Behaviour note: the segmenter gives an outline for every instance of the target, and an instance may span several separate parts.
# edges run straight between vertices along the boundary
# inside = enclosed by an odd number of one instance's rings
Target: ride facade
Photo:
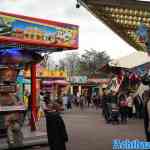
[[[24,121],[24,115],[27,110],[26,109],[23,103],[23,100],[18,97],[17,92],[17,77],[20,71],[21,71],[28,66],[31,70],[31,78],[30,76],[31,84],[31,99],[30,103],[31,107],[31,132],[36,130],[35,124],[37,115],[36,92],[36,64],[42,60],[43,58],[40,53],[49,53],[66,50],[77,49],[78,47],[78,26],[64,23],[57,22],[24,16],[2,12],[0,12],[0,73],[0,131],[3,132],[5,130],[9,147],[12,148],[23,146],[23,133],[21,129],[23,125]]]

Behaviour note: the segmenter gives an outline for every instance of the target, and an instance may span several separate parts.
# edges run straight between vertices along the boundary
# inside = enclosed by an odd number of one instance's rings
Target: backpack
[[[127,107],[128,106],[128,102],[126,100],[122,100],[121,102],[120,100],[120,107]]]

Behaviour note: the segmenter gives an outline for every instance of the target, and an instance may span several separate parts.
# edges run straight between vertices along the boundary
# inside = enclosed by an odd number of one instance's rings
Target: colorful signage
[[[107,87],[108,91],[111,92],[111,91],[118,92],[119,89],[122,83],[123,79],[122,77],[121,81],[118,82],[118,78],[116,77],[112,78],[112,79],[109,83]]]
[[[37,71],[37,75],[36,73],[37,78],[66,78],[67,76],[66,72],[62,71],[54,70],[49,70],[45,68],[44,69],[38,70]],[[30,78],[31,76],[30,70],[26,70],[25,72],[24,70],[24,74],[25,78]]]
[[[145,51],[149,53],[150,53],[150,32],[149,27],[142,23],[141,24],[138,28],[136,32],[136,36],[137,36],[136,40],[139,45],[140,43],[140,47],[141,45],[144,50]]]
[[[78,47],[78,26],[70,24],[62,23],[34,18],[23,16],[6,13],[0,12],[0,42],[2,43],[11,41],[10,43],[12,42],[21,44],[30,45],[53,48],[72,49],[77,49]]]

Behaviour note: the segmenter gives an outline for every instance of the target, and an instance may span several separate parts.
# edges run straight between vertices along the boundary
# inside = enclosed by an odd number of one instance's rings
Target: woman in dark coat
[[[66,150],[66,145],[64,144],[68,141],[68,137],[64,122],[62,118],[58,112],[50,111],[49,113],[47,110],[46,114],[47,130],[48,137],[48,141],[50,148],[50,150]]]

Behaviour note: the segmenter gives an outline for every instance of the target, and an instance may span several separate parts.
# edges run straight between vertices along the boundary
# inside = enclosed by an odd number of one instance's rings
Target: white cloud
[[[81,7],[78,9],[75,8],[76,0],[1,0],[0,9],[1,11],[5,11],[13,13],[21,14],[29,16],[31,16],[48,19],[58,21],[70,23],[79,25],[80,27],[79,40],[79,44],[80,50],[93,48],[99,50],[103,51],[104,50],[113,58],[118,58],[133,52],[135,48],[133,48],[126,43],[107,27],[88,12],[85,8]],[[58,53],[55,54],[58,55]]]

